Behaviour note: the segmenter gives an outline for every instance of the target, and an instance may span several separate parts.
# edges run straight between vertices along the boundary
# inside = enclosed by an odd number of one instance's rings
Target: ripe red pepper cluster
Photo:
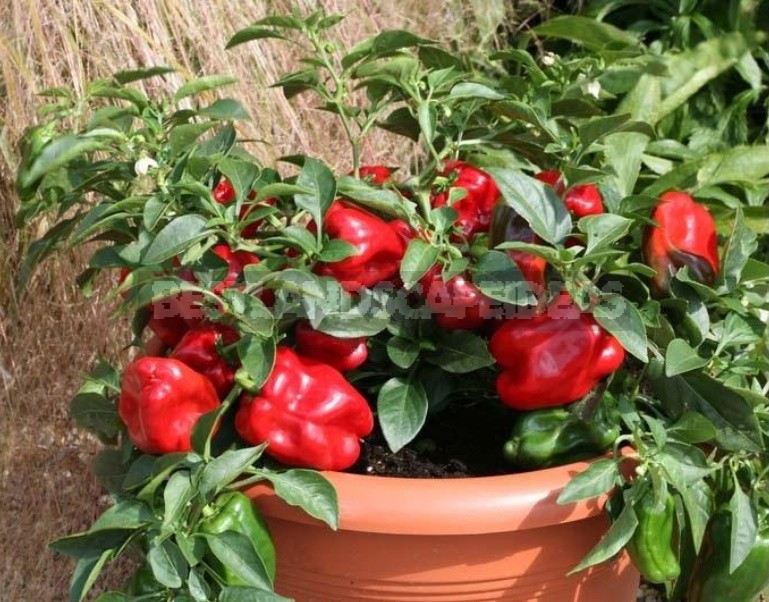
[[[499,368],[496,387],[501,402],[519,411],[567,405],[589,395],[601,381],[619,369],[626,357],[620,342],[600,326],[589,311],[582,311],[564,291],[524,312],[501,318],[493,310],[498,305],[477,287],[468,268],[445,279],[438,262],[420,278],[421,298],[439,329],[477,332],[489,338],[489,349]],[[269,443],[266,452],[285,465],[344,471],[358,461],[362,438],[373,432],[374,418],[368,401],[344,375],[366,365],[371,342],[365,337],[340,338],[314,329],[309,320],[296,320],[279,343],[270,375],[259,391],[240,393],[234,424],[240,438],[251,444]],[[118,409],[133,444],[143,452],[157,454],[190,450],[192,429],[201,416],[217,408],[236,385],[238,332],[225,325],[204,320],[198,295],[184,293],[151,304],[148,326],[169,350],[168,356],[138,358],[125,369]],[[347,200],[336,199],[326,211],[322,226],[326,237],[348,243],[355,253],[338,261],[315,261],[311,267],[317,275],[334,278],[352,296],[383,283],[402,288],[400,264],[412,239],[426,236],[402,220],[388,220]],[[651,283],[654,294],[664,294],[676,269],[686,267],[703,282],[712,283],[719,269],[715,225],[708,211],[683,192],[665,193],[652,213],[643,248],[646,263],[656,271]],[[464,195],[450,205],[456,214],[451,241],[466,241],[481,234],[493,245],[508,241],[542,244],[527,222],[504,202],[490,174],[463,161],[451,161],[439,175],[445,184],[432,192],[432,208],[449,206],[452,188],[462,189]],[[604,213],[604,203],[598,188],[592,184],[569,187],[560,171],[542,171],[535,177],[552,188],[575,219]],[[243,268],[260,262],[258,255],[220,243],[210,251],[227,265],[225,277],[210,286],[215,295],[243,285]],[[549,265],[541,256],[512,249],[508,252],[539,299],[545,299]],[[263,220],[248,220],[255,207],[274,204],[272,198],[258,203],[252,191],[240,212],[243,238],[257,238]],[[375,186],[390,185],[394,174],[384,166],[367,166],[360,169],[360,177]],[[235,201],[235,190],[223,179],[212,192],[215,200],[224,206]],[[270,290],[261,297],[268,307],[275,301]],[[317,226],[310,221],[306,229],[316,234]],[[182,273],[182,277],[194,283],[195,275]]]

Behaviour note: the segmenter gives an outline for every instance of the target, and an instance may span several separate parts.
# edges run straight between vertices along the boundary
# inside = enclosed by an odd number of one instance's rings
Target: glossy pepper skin
[[[596,215],[604,213],[604,208],[603,199],[597,187],[593,184],[578,185],[573,187],[566,191],[566,182],[561,172],[556,170],[544,171],[535,175],[535,178],[551,186],[559,196],[564,197],[564,203],[572,215],[577,219],[591,215]]]
[[[674,497],[668,493],[663,508],[656,508],[654,491],[647,491],[634,506],[638,522],[635,532],[626,546],[628,553],[637,569],[646,580],[656,584],[675,580],[680,575],[681,569],[677,556],[673,548],[676,510]]]
[[[524,414],[515,423],[510,439],[505,443],[503,451],[505,459],[518,467],[529,470],[557,466],[593,457],[603,453],[611,446],[620,434],[618,422],[612,422],[606,415],[598,414],[591,420],[584,420],[565,408],[549,408]]]
[[[243,493],[235,491],[220,494],[203,512],[204,517],[200,524],[199,532],[209,535],[218,535],[228,531],[234,531],[247,536],[258,555],[264,562],[266,571],[271,580],[274,580],[276,571],[275,556],[275,549],[267,527],[266,523],[250,499]],[[224,580],[225,585],[238,586],[248,585],[226,566],[221,563],[215,556],[211,555],[205,559]]]
[[[490,231],[492,247],[504,242],[520,242],[532,244],[538,244],[542,242],[530,227],[528,223],[510,207],[500,202],[494,209],[492,226]],[[507,254],[514,260],[523,275],[531,286],[535,293],[541,292],[544,288],[547,263],[545,259],[528,252],[517,250],[506,250]]]
[[[247,251],[234,251],[226,244],[222,243],[214,246],[212,252],[227,263],[228,270],[227,274],[223,280],[214,286],[213,291],[218,294],[235,285],[242,274],[245,266],[259,263],[260,258],[254,254]]]
[[[566,188],[566,183],[562,173],[557,170],[548,170],[537,173],[534,177],[540,181],[551,186],[559,196],[562,196]]]
[[[462,161],[450,161],[445,164],[442,176],[447,177],[455,176],[452,187],[465,189],[467,193],[465,197],[453,203],[452,207],[458,215],[455,225],[465,236],[469,237],[477,233],[484,233],[488,231],[491,224],[493,210],[500,196],[498,188],[490,175],[482,170]],[[434,195],[431,202],[433,207],[441,207],[447,205],[449,197],[449,190]]]
[[[435,320],[444,330],[463,330],[474,331],[479,329],[490,319],[495,315],[494,301],[482,293],[466,273],[456,275],[446,282],[442,278],[440,266],[434,266],[421,280],[427,305],[432,312]]]
[[[368,356],[367,337],[343,338],[333,336],[316,330],[306,321],[300,321],[295,328],[295,340],[297,352],[306,357],[312,358],[326,363],[340,372],[346,372],[360,367],[366,360]]]
[[[647,228],[643,245],[644,256],[647,264],[655,270],[656,274],[652,279],[652,289],[655,294],[663,295],[669,289],[669,280],[676,271],[684,266],[688,267],[694,277],[702,283],[712,285],[719,271],[719,263],[717,237],[714,219],[705,207],[695,202],[691,196],[682,192],[667,192],[660,197],[660,202],[653,211],[651,217],[658,225]]]
[[[204,414],[213,410],[219,406],[219,398],[213,385],[207,378],[176,359],[144,356],[132,361],[124,370],[117,412],[127,428],[130,439],[140,451],[150,454],[164,454],[191,450],[191,434],[197,420]]]
[[[230,181],[223,177],[213,191],[213,196],[215,201],[222,205],[227,205],[236,200],[236,192]],[[244,238],[255,238],[258,230],[264,220],[256,220],[244,227],[241,233]],[[244,205],[241,208],[239,215],[241,221],[247,219],[248,215],[254,210],[257,205]],[[274,204],[276,199],[272,198],[267,198],[260,202],[259,205],[270,205]],[[257,196],[256,191],[251,190],[247,196],[248,200],[254,200]]]
[[[392,175],[392,171],[384,165],[366,165],[359,168],[359,175],[361,180],[369,180],[372,184],[381,186],[385,184],[390,178]]]
[[[532,317],[514,317],[506,320],[491,337],[489,351],[503,370],[497,379],[496,388],[502,402],[516,410],[527,411],[547,407],[566,405],[585,396],[605,377],[617,370],[624,360],[625,352],[618,340],[600,327],[590,313],[583,313],[572,301],[564,291],[542,312]]]
[[[268,442],[266,453],[286,465],[327,470],[344,470],[353,465],[360,455],[360,440],[373,430],[373,415],[365,398],[336,370],[327,364],[300,355],[286,347],[278,347],[273,371],[256,397],[245,393],[235,419],[235,427],[242,438],[253,445]]]
[[[235,368],[227,363],[226,359],[220,355],[217,346],[218,341],[223,345],[230,345],[236,342],[238,338],[236,331],[222,324],[203,324],[186,332],[174,349],[169,357],[181,361],[192,369],[208,378],[214,386],[220,398],[224,398],[231,389],[234,383]]]
[[[764,518],[756,540],[746,559],[733,573],[729,575],[729,560],[731,545],[731,513],[726,510],[721,510],[712,517],[708,525],[700,552],[695,564],[687,594],[687,602],[753,602],[769,584],[769,523],[766,509],[761,512]]]
[[[344,289],[350,292],[372,287],[380,282],[389,280],[398,273],[401,260],[405,252],[406,247],[401,236],[382,219],[366,211],[341,201],[335,201],[330,207],[324,219],[323,228],[330,238],[343,240],[349,243],[357,249],[357,254],[336,262],[319,262],[314,270],[320,275],[333,277],[338,280]]]

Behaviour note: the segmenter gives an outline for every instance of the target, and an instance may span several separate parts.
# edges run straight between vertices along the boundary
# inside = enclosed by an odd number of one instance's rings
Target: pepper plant
[[[116,502],[88,531],[53,542],[54,549],[77,558],[70,598],[84,600],[105,564],[128,552],[142,561],[125,592],[108,592],[98,600],[274,600],[275,554],[263,520],[241,492],[256,482],[268,481],[283,499],[335,527],[338,520],[336,493],[320,471],[353,469],[368,438],[381,436],[393,454],[408,446],[424,449],[424,424],[441,422],[453,407],[493,406],[513,434],[498,451],[500,472],[533,470],[599,456],[564,489],[561,503],[613,493],[607,508],[614,523],[576,571],[609,559],[625,548],[646,579],[665,584],[672,599],[711,600],[739,583],[747,601],[766,583],[768,526],[767,441],[769,266],[759,250],[766,249],[769,152],[765,139],[746,139],[741,147],[711,149],[670,125],[707,82],[740,67],[759,40],[747,30],[718,44],[704,42],[688,54],[645,46],[637,34],[581,16],[561,17],[538,26],[539,51],[528,40],[487,55],[461,56],[408,31],[386,31],[346,49],[332,35],[339,17],[319,12],[268,17],[234,34],[230,44],[292,42],[305,52],[301,68],[276,82],[286,95],[315,94],[320,109],[337,114],[350,143],[351,162],[337,175],[316,156],[285,156],[279,169],[260,165],[240,142],[234,122],[249,117],[246,108],[230,98],[203,105],[200,95],[233,82],[227,76],[205,76],[184,84],[172,98],[151,99],[133,83],[168,73],[163,67],[122,73],[92,83],[82,98],[58,88],[25,138],[18,182],[21,225],[43,213],[55,215],[52,228],[30,248],[20,277],[28,279],[37,263],[58,249],[87,244],[93,252],[79,282],[87,294],[99,273],[111,281],[118,310],[133,316],[131,343],[139,353],[122,371],[101,363],[72,401],[72,418],[105,442],[93,468]],[[412,165],[366,165],[362,139],[374,128],[384,128],[420,149]],[[715,53],[718,63],[709,80],[688,77]]]

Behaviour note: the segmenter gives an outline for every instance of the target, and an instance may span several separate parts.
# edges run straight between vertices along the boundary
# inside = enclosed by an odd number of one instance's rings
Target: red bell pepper
[[[222,293],[225,289],[233,286],[242,275],[245,266],[259,263],[260,259],[257,255],[247,251],[234,251],[226,244],[218,244],[213,247],[212,252],[226,262],[228,267],[228,272],[225,278],[213,287],[213,292],[217,294]]]
[[[223,205],[227,205],[234,201],[236,197],[235,189],[227,179],[223,178],[213,190],[213,197],[216,202]],[[276,198],[267,198],[257,205],[252,204],[248,205],[244,204],[241,208],[239,215],[241,221],[245,220],[249,214],[258,206],[271,205],[275,203]],[[264,220],[256,220],[244,227],[241,233],[243,237],[248,239],[255,238],[258,230]],[[250,200],[254,200],[257,196],[257,192],[252,189],[246,197]]]
[[[495,302],[480,291],[467,274],[459,274],[444,283],[440,267],[436,265],[421,279],[426,303],[431,310],[437,324],[446,330],[465,330],[474,331],[479,329],[490,319],[495,317]]]
[[[591,314],[580,311],[566,293],[561,293],[543,312],[531,317],[516,317],[506,320],[492,336],[489,347],[491,353],[502,369],[496,383],[496,388],[502,402],[514,409],[524,411],[569,404],[585,396],[605,377],[619,369],[624,360],[625,352],[618,340],[598,325]]]
[[[482,170],[462,161],[451,161],[446,163],[441,175],[445,177],[455,177],[451,186],[457,188],[463,188],[467,191],[467,195],[454,203],[452,207],[458,214],[455,224],[465,236],[469,237],[476,233],[487,232],[491,223],[493,209],[500,196],[498,188],[490,175]],[[450,191],[446,190],[433,196],[431,203],[433,207],[447,206]]]
[[[373,430],[373,415],[365,398],[336,370],[327,364],[299,355],[287,347],[278,347],[276,354],[274,368],[258,395],[243,394],[235,420],[236,430],[244,440],[253,445],[268,442],[266,453],[286,465],[327,470],[345,470],[355,463],[360,453],[360,438],[367,436]]]
[[[562,173],[557,170],[549,170],[537,173],[534,177],[539,180],[551,186],[555,191],[558,196],[562,196],[566,188],[565,180]]]
[[[359,173],[360,179],[366,180],[369,179],[372,184],[381,186],[385,184],[390,178],[392,175],[392,171],[388,168],[382,165],[367,165],[359,167]]]
[[[217,344],[220,340],[223,345],[231,345],[237,341],[239,335],[231,328],[222,324],[204,324],[187,331],[175,347],[170,357],[182,362],[199,373],[207,377],[213,384],[220,398],[224,398],[231,389],[234,383],[235,370],[219,352]]]
[[[191,433],[198,419],[219,406],[219,398],[213,384],[207,378],[176,359],[144,356],[131,362],[124,371],[118,405],[118,414],[127,427],[129,438],[138,449],[147,454],[164,454],[191,450]]]
[[[668,290],[670,277],[679,269],[685,266],[689,268],[693,276],[701,282],[710,285],[714,282],[719,270],[718,244],[714,219],[706,207],[695,202],[691,196],[682,192],[666,192],[660,198],[660,202],[654,210],[651,217],[658,225],[647,228],[643,248],[645,260],[657,273],[652,279],[652,290],[659,295],[663,294]]]
[[[398,233],[383,220],[373,214],[342,201],[335,201],[327,211],[323,226],[325,231],[331,239],[340,239],[348,242],[358,250],[357,254],[336,262],[319,262],[315,268],[316,273],[336,278],[345,290],[355,292],[364,287],[372,287],[378,283],[389,280],[398,273],[401,260],[405,252],[406,246]]]
[[[579,185],[573,187],[566,191],[566,182],[561,172],[556,170],[541,172],[535,175],[535,178],[551,186],[559,196],[564,197],[564,202],[568,210],[578,219],[590,215],[595,215],[604,213],[603,199],[597,187],[593,184]]]
[[[366,360],[368,356],[367,337],[343,338],[333,336],[313,329],[308,321],[302,321],[297,324],[295,331],[296,349],[301,355],[324,362],[341,372],[346,372],[360,367]]]

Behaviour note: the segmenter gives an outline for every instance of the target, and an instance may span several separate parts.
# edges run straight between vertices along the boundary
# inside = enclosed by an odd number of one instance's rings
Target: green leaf
[[[425,139],[428,144],[432,144],[432,142],[435,137],[437,121],[437,110],[432,104],[420,104],[417,111],[417,118],[420,128]]]
[[[670,377],[701,368],[708,364],[708,360],[699,356],[695,350],[683,339],[677,338],[669,342],[665,356],[665,370],[666,376]]]
[[[743,491],[736,474],[734,480],[734,492],[729,504],[731,515],[731,525],[729,574],[733,573],[745,560],[750,553],[755,543],[758,532],[758,524],[756,514],[751,504],[750,498]]]
[[[207,498],[218,492],[231,483],[246,469],[252,466],[263,454],[266,444],[257,446],[227,451],[212,460],[206,465],[201,474],[198,486],[202,496]]]
[[[299,507],[311,516],[323,521],[333,529],[337,530],[339,523],[339,512],[337,495],[332,483],[322,475],[316,471],[304,469],[293,469],[282,472],[262,471],[262,475],[271,482],[277,495],[288,504]]]
[[[504,303],[511,303],[517,305],[532,305],[536,303],[536,298],[529,284],[516,264],[507,253],[491,250],[482,255],[473,268],[473,282],[486,296]]]
[[[211,595],[210,588],[206,582],[204,574],[197,569],[192,569],[190,572],[188,582],[188,586],[190,594],[196,602],[209,602],[211,599]]]
[[[635,305],[620,295],[611,293],[602,296],[599,304],[593,307],[593,315],[597,322],[611,334],[616,337],[625,349],[644,363],[648,363],[648,355],[647,350],[648,344],[645,326],[642,315]]]
[[[491,167],[486,170],[492,175],[506,204],[513,208],[518,214],[526,220],[536,234],[548,242],[555,244],[561,242],[571,231],[572,224],[569,214],[562,200],[558,198],[553,189],[549,186],[515,169]]]
[[[124,499],[119,501],[109,508],[93,523],[89,529],[89,533],[106,530],[123,530],[138,529],[157,520],[148,505],[136,499]]]
[[[342,239],[329,239],[323,246],[318,256],[318,260],[322,262],[329,263],[337,262],[359,254],[358,248],[354,245]]]
[[[727,292],[733,291],[741,281],[743,273],[751,254],[757,249],[756,234],[746,226],[742,208],[738,206],[732,228],[724,253],[722,268],[718,278],[718,284],[723,286]]]
[[[261,387],[267,379],[272,371],[274,363],[276,347],[274,338],[266,339],[249,335],[243,335],[239,340],[237,346],[238,354],[243,368],[257,387]]]
[[[167,66],[155,66],[136,70],[126,70],[116,72],[113,76],[116,81],[120,84],[123,85],[157,76],[175,72],[175,69]]]
[[[436,334],[436,350],[426,355],[429,362],[441,367],[445,372],[456,373],[468,373],[494,364],[494,360],[489,352],[486,341],[481,337],[473,333],[465,331],[441,331]]]
[[[689,518],[689,523],[691,530],[693,543],[696,552],[699,552],[706,529],[709,520],[713,509],[712,492],[707,482],[703,481],[695,481],[683,490],[678,490]]]
[[[44,176],[66,165],[84,154],[100,150],[104,147],[103,141],[93,137],[86,137],[70,134],[54,140],[45,146],[42,151],[26,169],[20,171],[19,185],[23,190],[29,187]]]
[[[218,602],[292,602],[292,600],[279,595],[273,592],[249,587],[229,586],[223,589],[218,599]]]
[[[147,248],[142,258],[142,264],[147,265],[157,265],[181,253],[195,243],[209,235],[206,229],[207,220],[203,216],[196,214],[186,214],[175,218],[161,230]]]
[[[199,114],[203,115],[212,119],[221,120],[250,120],[251,116],[241,103],[233,99],[221,99],[216,101],[207,107],[199,110]]]
[[[273,314],[258,297],[246,294],[234,289],[226,289],[222,295],[229,305],[230,310],[238,322],[241,330],[261,337],[271,337],[275,326],[275,319]]]
[[[743,346],[758,343],[762,340],[766,326],[761,322],[753,322],[752,324],[738,314],[734,313],[729,313],[722,324],[722,330],[720,339],[714,355],[719,355],[724,349]]]
[[[236,575],[247,585],[263,590],[272,591],[272,583],[262,560],[257,553],[251,541],[247,535],[234,531],[226,531],[218,534],[203,534],[211,551],[221,563]]]
[[[616,175],[611,178],[612,185],[622,197],[627,197],[633,193],[640,171],[643,153],[649,141],[649,137],[643,134],[631,132],[619,132],[606,137],[604,141],[604,158],[607,164]]]
[[[454,86],[449,93],[449,98],[456,99],[473,99],[502,100],[508,96],[499,92],[483,84],[472,82],[463,82]]]
[[[585,471],[572,477],[557,499],[557,504],[567,504],[600,496],[606,493],[612,489],[620,475],[616,460],[611,459],[602,459],[592,463]]]
[[[198,138],[216,126],[216,122],[206,122],[202,123],[188,123],[176,126],[170,132],[168,140],[172,156],[176,157],[184,153],[188,152]]]
[[[407,369],[411,367],[419,356],[420,350],[420,343],[407,338],[398,336],[394,336],[388,340],[386,348],[388,356],[395,365],[403,369]]]
[[[235,33],[230,39],[225,47],[226,49],[230,49],[244,43],[262,39],[286,39],[286,37],[273,30],[255,25],[253,25],[242,29]]]
[[[103,552],[120,548],[131,536],[133,531],[129,529],[111,529],[80,533],[57,539],[50,543],[49,547],[55,551],[78,559],[82,559],[97,556]]]
[[[380,425],[385,438],[391,450],[396,453],[419,433],[426,419],[428,407],[427,397],[422,384],[416,381],[399,378],[390,378],[380,389],[377,399],[377,412]]]
[[[697,411],[686,411],[680,417],[668,430],[668,434],[672,437],[683,442],[694,444],[713,440],[716,436],[716,430],[710,421]]]
[[[211,75],[197,78],[183,84],[177,91],[173,99],[178,102],[180,100],[187,97],[218,88],[236,83],[238,80],[234,77],[226,75]]]
[[[596,546],[584,557],[576,567],[569,572],[570,575],[603,562],[618,554],[631,538],[638,525],[638,520],[632,505],[628,503]]]
[[[599,51],[610,45],[616,47],[627,47],[638,46],[638,40],[635,34],[616,28],[612,25],[588,17],[568,15],[555,17],[546,21],[534,28],[535,34],[547,37],[554,37],[568,40],[584,46],[591,50]]]
[[[598,215],[588,216],[579,220],[578,226],[581,231],[586,233],[588,237],[585,255],[588,256],[592,253],[602,251],[608,249],[617,241],[624,237],[629,231],[634,222],[630,219],[622,217],[618,215],[609,213]]]
[[[179,520],[188,502],[194,497],[196,493],[193,487],[189,471],[180,471],[172,474],[163,492],[164,505],[163,522],[163,527],[168,527],[176,524]]]
[[[400,267],[400,274],[406,289],[412,288],[427,272],[437,261],[439,254],[438,248],[433,246],[421,239],[415,238],[408,245]]]
[[[336,194],[336,183],[333,174],[325,164],[315,158],[307,158],[296,180],[296,184],[310,191],[306,194],[295,194],[295,201],[297,206],[309,212],[318,228],[318,240],[321,241],[322,217],[333,202]]]
[[[118,435],[119,425],[119,420],[114,402],[104,396],[97,393],[80,393],[73,398],[70,405],[70,414],[77,426],[108,440],[114,439]]]
[[[740,451],[759,451],[764,448],[760,426],[751,406],[744,398],[715,379],[700,372],[691,372],[669,378],[652,370],[649,375],[649,381],[655,392],[663,402],[680,411],[691,409],[700,412],[711,422],[716,431],[716,440],[720,446],[727,450]]]
[[[582,145],[583,149],[587,150],[591,144],[612,133],[617,131],[630,121],[631,115],[626,113],[624,114],[612,115],[601,117],[596,117],[588,120],[581,124],[578,130],[579,136],[579,140]]]
[[[163,585],[170,588],[181,588],[183,581],[187,578],[189,567],[181,551],[175,543],[168,538],[159,543],[152,543],[147,554],[147,559],[153,575],[158,582]]]
[[[70,584],[69,595],[70,602],[80,602],[84,600],[95,583],[104,567],[112,556],[112,550],[107,550],[99,554],[85,557],[79,559],[75,567]]]
[[[94,475],[102,486],[112,493],[119,491],[122,483],[127,473],[127,465],[125,464],[122,452],[114,448],[102,448],[93,459],[91,468]]]
[[[350,176],[340,176],[337,185],[338,193],[355,201],[359,204],[383,214],[398,218],[406,219],[415,212],[414,204],[395,192],[381,187],[371,186],[360,180]]]
[[[733,147],[721,153],[715,153],[708,155],[697,173],[697,179],[701,188],[714,186],[725,183],[732,183],[753,184],[769,175],[769,146],[763,145]]]
[[[241,201],[247,197],[260,173],[259,168],[251,162],[230,157],[226,157],[217,162],[217,167],[233,186],[236,194],[236,200]]]

